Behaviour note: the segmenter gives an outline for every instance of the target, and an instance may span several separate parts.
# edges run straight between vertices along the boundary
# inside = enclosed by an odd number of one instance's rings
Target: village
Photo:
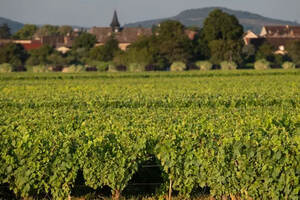
[[[128,46],[133,43],[137,41],[139,37],[144,36],[150,36],[153,34],[151,28],[141,28],[143,27],[129,28],[121,27],[120,23],[118,19],[117,13],[115,10],[113,17],[110,27],[93,27],[87,30],[75,29],[68,33],[64,36],[60,35],[46,36],[39,36],[38,34],[34,35],[32,39],[28,40],[21,40],[5,39],[7,40],[1,39],[0,42],[0,46],[9,43],[13,43],[20,44],[28,51],[39,48],[43,45],[47,45],[51,46],[61,53],[65,53],[70,50],[75,39],[77,37],[83,32],[87,32],[92,34],[96,36],[97,40],[95,46],[99,46],[104,45],[113,34],[115,38],[119,43],[119,48],[124,51],[125,51]],[[186,30],[186,33],[191,40],[193,40],[196,33],[195,31]]]
[[[278,25],[266,25],[263,26],[260,34],[256,34],[250,30],[246,31],[243,37],[245,45],[253,44],[257,48],[265,42],[269,43],[276,49],[274,53],[277,54],[286,54],[287,52],[285,46],[291,41],[300,40],[300,26]],[[128,46],[133,43],[137,41],[140,36],[152,36],[152,28],[144,28],[140,27],[132,28],[121,27],[120,23],[118,19],[117,13],[115,10],[113,17],[110,27],[93,27],[86,31],[96,36],[97,40],[96,46],[104,45],[107,40],[114,34],[119,43],[119,48],[125,51]],[[52,36],[44,36],[40,37],[36,35],[30,40],[14,40],[10,39],[6,40],[0,39],[0,45],[2,45],[11,42],[23,45],[27,51],[40,48],[43,45],[49,45],[53,47],[58,51],[64,53],[65,53],[71,49],[74,39],[84,30],[75,29],[69,33],[65,36],[56,35]],[[196,31],[186,30],[186,33],[192,41],[197,33]]]
[[[153,25],[152,28],[136,27],[122,27],[118,18],[117,11],[114,11],[112,20],[109,27],[94,27],[87,29],[71,28],[70,26],[60,27],[65,29],[63,34],[43,34],[43,31],[36,31],[31,38],[25,39],[0,39],[0,48],[10,43],[19,44],[29,53],[46,46],[61,54],[52,57],[55,59],[62,60],[72,54],[73,56],[78,57],[78,54],[74,53],[74,44],[76,40],[85,34],[87,38],[92,35],[95,39],[89,48],[84,50],[89,52],[88,59],[75,59],[71,62],[60,61],[54,63],[50,61],[38,62],[29,62],[29,65],[61,65],[54,68],[60,71],[67,65],[74,64],[86,65],[87,71],[107,71],[110,65],[106,62],[113,61],[115,71],[122,71],[128,69],[131,64],[144,66],[134,67],[135,71],[154,70],[168,70],[175,61],[177,65],[184,66],[179,68],[183,68],[183,70],[190,69],[204,68],[213,69],[218,67],[222,61],[228,61],[232,63],[230,68],[243,68],[246,66],[251,67],[249,63],[262,59],[270,62],[270,66],[275,66],[279,67],[286,61],[294,61],[295,67],[300,64],[288,55],[288,47],[293,43],[297,43],[300,39],[300,26],[282,25],[264,25],[259,35],[250,30],[240,32],[240,37],[244,43],[235,43],[240,38],[225,39],[229,41],[236,41],[231,44],[218,44],[215,48],[229,49],[223,51],[223,55],[215,58],[211,45],[206,41],[203,42],[207,44],[201,46],[202,34],[205,30],[195,27],[183,27],[183,34],[191,41],[190,48],[201,49],[192,55],[186,56],[176,56],[170,59],[160,58],[153,58],[156,56],[148,52],[152,47],[146,46],[142,48],[148,48],[146,55],[139,56],[138,54],[125,57],[130,53],[127,49],[139,43],[145,38],[158,37],[160,33],[154,30],[159,29],[161,24]],[[204,61],[209,60],[209,67],[205,67],[197,66],[196,61]],[[109,50],[104,50],[107,43],[113,44],[112,40],[118,44],[113,51],[109,46]],[[130,59],[127,57],[146,57],[141,62]],[[51,25],[46,25],[40,29],[47,28],[52,29]],[[173,44],[170,48],[177,48],[178,44]],[[164,63],[158,63],[161,59],[166,60]],[[239,46],[231,50],[229,46]],[[158,53],[159,54],[174,54],[172,53]],[[127,53],[118,53],[120,50]],[[170,40],[176,41],[176,37]],[[221,38],[216,38],[215,41],[220,39],[225,40]],[[102,50],[96,49],[102,46]],[[83,42],[89,43],[83,39]],[[226,57],[227,54],[233,54]],[[26,69],[21,67],[20,69]]]

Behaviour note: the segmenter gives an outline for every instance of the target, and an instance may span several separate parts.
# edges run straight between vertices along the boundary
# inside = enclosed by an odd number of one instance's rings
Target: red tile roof
[[[42,45],[43,44],[39,41],[33,40],[31,43],[27,44],[22,44],[22,46],[26,49],[24,50],[30,51],[28,50],[39,49]]]
[[[151,28],[124,28],[122,29],[118,32],[113,32],[112,28],[108,27],[94,27],[88,31],[90,32],[90,33],[95,35],[97,39],[98,43],[105,43],[114,33],[115,38],[120,42],[118,43],[132,43],[136,41],[141,36],[148,36],[152,35],[152,31]]]
[[[265,37],[300,37],[300,26],[291,26],[287,25],[285,26],[264,26],[266,33]]]

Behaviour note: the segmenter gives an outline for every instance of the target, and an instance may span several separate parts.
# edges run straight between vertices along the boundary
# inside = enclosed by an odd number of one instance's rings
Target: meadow
[[[8,187],[15,195],[9,198],[70,199],[76,195],[88,198],[88,194],[95,193],[104,188],[108,188],[113,199],[128,198],[127,193],[134,190],[141,199],[151,195],[155,199],[167,199],[171,195],[179,199],[193,199],[195,194],[206,195],[219,199],[284,199],[299,200],[300,184],[300,70],[265,70],[259,71],[210,71],[126,73],[77,73],[72,74],[54,73],[0,73],[0,183],[3,188]],[[142,195],[140,191],[148,191],[147,186],[151,187],[151,194]],[[5,199],[8,194],[2,189],[0,195]],[[143,189],[138,188],[143,185]]]

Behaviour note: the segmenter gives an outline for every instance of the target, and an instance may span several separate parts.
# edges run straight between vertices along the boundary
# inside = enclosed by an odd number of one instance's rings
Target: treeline
[[[0,27],[0,39],[7,39],[26,40],[30,40],[34,37],[52,36],[57,35],[66,35],[69,33],[73,32],[73,28],[70,26],[66,25],[60,26],[46,25],[39,27],[37,25],[31,24],[25,24],[20,30],[13,34],[12,34],[8,25],[3,23]]]
[[[7,44],[0,49],[0,63],[8,63],[12,66],[5,64],[6,68],[15,71],[20,69],[30,71],[45,71],[52,70],[59,71],[64,69],[69,72],[82,71],[128,71],[137,72],[141,71],[164,70],[181,71],[195,69],[205,70],[216,69],[231,69],[244,68],[267,69],[273,66],[287,68],[294,68],[300,64],[300,41],[295,41],[287,45],[288,54],[284,55],[274,54],[275,49],[270,44],[266,43],[257,48],[252,45],[244,45],[243,38],[244,31],[242,25],[240,25],[236,17],[223,12],[217,9],[212,11],[205,21],[202,29],[189,27],[189,28],[184,27],[180,22],[168,20],[153,28],[153,36],[141,37],[125,51],[119,50],[119,44],[113,35],[103,46],[95,46],[97,40],[95,36],[83,31],[75,40],[70,51],[65,54],[58,52],[50,46],[44,46],[39,49],[26,52],[19,44]],[[65,34],[72,31],[71,27],[52,27],[47,25],[36,30],[33,26],[28,25],[15,34],[15,38],[24,39],[34,34],[38,35]],[[192,40],[187,35],[187,30],[192,30],[196,33]],[[3,64],[0,68],[4,68]]]

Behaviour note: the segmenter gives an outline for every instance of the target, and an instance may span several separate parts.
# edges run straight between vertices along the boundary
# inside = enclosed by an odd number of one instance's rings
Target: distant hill
[[[136,27],[140,26],[145,27],[150,27],[163,21],[169,19],[175,20],[179,21],[186,26],[193,26],[202,27],[204,21],[211,11],[218,8],[229,14],[234,15],[238,18],[240,22],[244,27],[244,31],[251,30],[257,33],[261,31],[262,26],[267,25],[300,25],[294,22],[288,21],[269,18],[256,14],[248,12],[236,10],[232,10],[227,8],[219,7],[208,7],[206,8],[192,9],[186,10],[173,17],[157,19],[138,22],[126,24],[125,27]]]
[[[16,32],[24,26],[25,25],[19,22],[14,21],[6,18],[0,17],[0,25],[4,24],[4,23],[8,24],[9,28],[10,28],[12,33],[15,33]]]

